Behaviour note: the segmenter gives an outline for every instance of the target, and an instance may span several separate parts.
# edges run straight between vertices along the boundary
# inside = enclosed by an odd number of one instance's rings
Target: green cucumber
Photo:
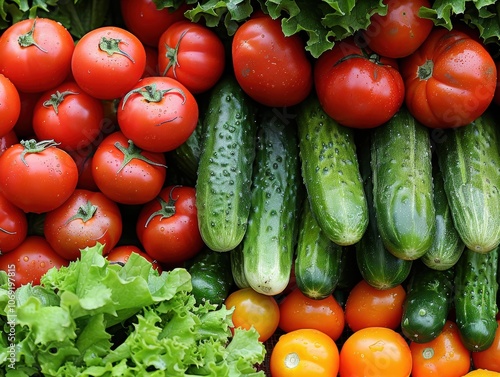
[[[256,125],[254,117],[254,107],[248,96],[244,93],[233,76],[225,76],[214,87],[209,98],[209,103],[203,123],[205,133],[199,162],[196,186],[196,202],[200,232],[203,240],[210,249],[222,252],[234,249],[242,240],[246,231],[250,209],[250,198],[252,178],[252,166],[255,155],[255,149]]]
[[[237,287],[241,289],[250,287],[248,282],[244,273],[244,268],[243,263],[244,261],[243,256],[243,252],[242,247],[243,243],[240,243],[234,250],[229,251],[231,272],[235,283]]]
[[[473,122],[465,126],[450,130],[446,130],[440,142],[436,142],[439,165],[443,175],[445,189],[455,226],[466,247],[477,252],[487,252],[497,247],[500,243],[500,140],[498,132],[498,123],[493,117],[492,113],[487,112]]]
[[[429,267],[422,263],[414,263],[411,276],[406,291],[407,292],[403,306],[403,313],[401,323],[401,329],[404,335],[410,340],[419,343],[423,343],[428,342],[436,338],[441,332],[444,327],[453,304],[454,281],[454,268],[450,268],[446,270],[437,270]]]
[[[493,342],[498,324],[496,318],[498,308],[496,302],[498,287],[497,277],[498,265],[498,247],[489,252],[481,254],[466,247],[455,267],[455,285],[454,302],[456,322],[465,347],[471,351],[482,351],[490,347]]]
[[[203,139],[203,125],[201,119],[200,119],[194,131],[184,143],[179,146],[179,147],[168,153],[169,157],[186,177],[193,182],[196,182],[199,162]]]
[[[289,283],[298,231],[299,218],[298,214],[302,200],[302,187],[296,130],[295,124],[289,124],[286,119],[275,114],[271,108],[263,108],[260,113],[251,197],[251,208],[248,224],[247,231],[243,240],[243,258],[244,274],[249,285],[257,292],[268,295],[275,295],[281,293]]]
[[[435,210],[433,200],[432,162],[431,145],[429,131],[414,118],[404,106],[388,122],[374,130],[371,148],[373,180],[373,197],[379,231],[385,246],[392,253],[401,259],[414,260],[419,258],[429,249],[432,244],[435,232]]]
[[[366,229],[368,222],[368,211],[357,159],[353,133],[355,131],[339,124],[325,113],[316,96],[312,95],[299,105],[297,118],[302,175],[313,213],[317,220],[319,225],[328,237],[337,244],[344,246],[355,244],[361,237]]]
[[[304,295],[313,299],[323,299],[331,295],[336,287],[339,280],[342,266],[341,262],[343,247],[330,240],[321,229],[312,213],[309,200],[304,200],[301,214],[295,261],[295,276],[297,286]]]

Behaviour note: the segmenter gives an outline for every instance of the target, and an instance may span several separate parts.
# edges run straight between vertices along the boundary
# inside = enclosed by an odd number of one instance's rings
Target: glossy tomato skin
[[[104,26],[93,30],[83,36],[78,42],[75,47],[71,62],[71,70],[75,81],[82,89],[95,98],[106,100],[118,99],[127,93],[141,78],[146,65],[146,54],[144,46],[137,37],[125,29],[114,26]],[[101,49],[104,44],[106,50]]]
[[[298,35],[285,37],[281,28],[280,20],[274,20],[265,14],[249,19],[240,26],[234,35],[232,43],[232,60],[235,76],[242,89],[252,98],[263,105],[280,107],[298,104],[308,96],[312,88],[313,81],[312,76],[312,65],[305,51],[304,43]]]
[[[154,152],[168,152],[178,147],[186,141],[193,132],[198,122],[199,110],[197,100],[189,90],[178,81],[169,77],[148,77],[141,80],[127,95],[123,97],[118,106],[117,115],[118,123],[123,134],[130,139],[140,148]]]
[[[405,103],[414,117],[423,124],[431,128],[448,128],[465,126],[475,120],[486,110],[493,100],[497,81],[497,72],[495,62],[485,47],[467,34],[454,30],[449,31],[443,28],[435,28],[417,51],[401,61],[401,71],[406,87]]]
[[[199,253],[204,246],[198,227],[197,209],[195,203],[196,191],[194,187],[184,186],[167,186],[161,190],[157,198],[145,204],[139,213],[136,225],[136,232],[139,240],[147,254],[160,262],[172,265],[181,264]]]
[[[127,263],[128,259],[129,259],[131,254],[135,253],[141,256],[151,263],[153,268],[157,270],[160,274],[162,271],[162,267],[159,263],[137,246],[133,245],[121,245],[113,248],[105,257],[111,262],[118,262],[123,264]]]
[[[355,39],[351,37],[339,42],[331,49],[322,54],[316,61],[314,68],[314,78],[316,93],[324,111],[341,125],[354,128],[372,128],[380,126],[391,118],[399,109],[404,101],[404,85],[396,60],[387,58],[372,54],[368,50],[363,51],[356,43]]]
[[[40,236],[30,235],[17,247],[9,253],[0,255],[0,270],[6,271],[13,280],[15,289],[24,284],[39,285],[41,277],[52,267],[60,268],[62,266],[67,266],[70,262],[57,254],[48,243],[44,237]]]
[[[91,165],[93,179],[99,190],[112,200],[122,204],[144,204],[154,199],[163,187],[166,176],[165,156],[161,153],[145,151],[137,147],[120,131],[115,131],[104,138],[97,148],[92,158]]]
[[[13,129],[20,115],[21,107],[21,102],[19,92],[12,82],[4,75],[0,74],[0,138]]]
[[[6,198],[25,212],[42,213],[55,209],[70,197],[76,187],[78,180],[78,169],[75,162],[69,154],[52,143],[45,141],[36,143],[34,139],[23,143],[23,141],[8,148],[0,157],[0,191]],[[40,147],[40,151],[33,151]],[[46,146],[41,148],[42,143]]]
[[[383,56],[391,58],[400,58],[405,57],[416,51],[429,35],[434,25],[432,20],[419,17],[418,13],[421,7],[431,8],[431,3],[427,0],[384,0],[384,3],[387,7],[387,14],[383,16],[378,14],[373,15],[370,20],[370,24],[363,33],[363,38],[369,48],[376,53]]]
[[[259,334],[259,341],[264,342],[270,338],[274,333],[278,326],[280,314],[278,303],[274,297],[257,292],[251,288],[241,288],[229,294],[224,303],[228,309],[234,308],[232,319],[234,328],[250,329],[253,326]]]
[[[48,18],[25,19],[15,23],[5,30],[0,39],[0,51],[2,51],[2,59],[0,59],[0,72],[9,78],[19,91],[30,92],[41,92],[51,89],[64,81],[70,72],[71,60],[74,49],[74,42],[70,32],[59,23]],[[35,43],[27,42],[30,33]],[[19,40],[20,36],[25,41],[21,44]]]
[[[0,195],[0,254],[10,252],[22,243],[28,234],[28,222],[26,213],[14,205],[1,194]]]
[[[477,352],[472,352],[472,358],[475,369],[486,369],[500,373],[500,317],[497,321],[498,325],[496,331],[494,340],[491,346],[487,349],[483,351]]]
[[[77,260],[81,255],[80,249],[95,246],[97,242],[103,244],[103,255],[107,254],[118,242],[122,233],[122,219],[120,210],[117,204],[100,192],[94,192],[76,188],[69,199],[57,208],[45,214],[44,229],[45,238],[56,252],[67,260]]]
[[[333,296],[318,300],[309,298],[302,293],[299,288],[295,288],[279,302],[280,314],[279,328],[285,332],[289,332],[303,328],[313,328],[321,331],[332,338],[334,341],[340,338],[344,329],[345,322],[343,309]]]

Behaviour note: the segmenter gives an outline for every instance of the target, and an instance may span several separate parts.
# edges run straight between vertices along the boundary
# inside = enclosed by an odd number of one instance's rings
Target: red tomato
[[[274,20],[268,16],[260,16],[245,21],[237,30],[233,37],[232,46],[232,58],[233,68],[237,81],[245,92],[256,101],[268,106],[291,106],[299,103],[309,95],[313,84],[311,63],[305,52],[305,46],[299,35],[285,36],[281,28],[280,20]]]
[[[56,87],[46,92],[41,96],[34,109],[33,116],[33,127],[36,137],[40,140],[53,140],[59,143],[59,147],[65,150],[78,150],[86,147],[95,141],[100,132],[104,116],[104,110],[101,101],[84,92],[75,82],[67,81]]]
[[[496,329],[494,341],[490,347],[483,351],[476,352],[472,352],[472,358],[475,369],[476,368],[486,369],[500,373],[500,317],[497,321],[498,325],[497,329]]]
[[[20,115],[21,107],[21,103],[19,93],[14,85],[7,77],[0,73],[0,138],[13,129]]]
[[[15,288],[25,284],[39,285],[41,277],[52,267],[60,268],[62,266],[67,266],[69,262],[57,254],[43,236],[28,236],[20,245],[10,252],[5,254],[0,254],[0,270],[6,271],[10,279],[12,279]]]
[[[376,55],[362,49],[356,45],[354,38],[348,38],[334,45],[333,50],[328,50],[317,59],[314,70],[314,78],[317,96],[325,112],[340,124],[351,128],[373,128],[381,125],[390,119],[399,109],[404,101],[404,85],[395,60]]]
[[[134,245],[120,245],[122,246],[117,246],[112,249],[105,257],[111,262],[116,262],[126,264],[131,254],[135,253],[141,256],[151,263],[153,268],[157,270],[160,274],[162,272],[162,268],[160,264],[150,256],[138,247]]]
[[[99,190],[115,202],[125,204],[143,204],[152,200],[158,195],[164,184],[166,173],[165,157],[163,153],[150,152],[140,149],[120,131],[116,131],[105,138],[98,146],[92,158],[92,177]]]
[[[64,81],[70,71],[70,63],[74,48],[74,42],[70,33],[59,23],[51,19],[38,17],[34,19],[30,18],[15,23],[5,30],[0,39],[0,51],[2,51],[2,59],[0,59],[0,72],[9,78],[19,91],[30,92],[41,92],[51,89]]]
[[[464,126],[478,118],[488,107],[493,99],[497,81],[497,72],[494,60],[484,46],[466,34],[459,31],[435,28],[419,49],[408,57],[402,60],[401,71],[406,87],[406,94],[405,101],[409,110],[418,121],[431,128],[447,128]]]
[[[95,150],[86,148],[75,151],[67,151],[72,157],[77,165],[79,174],[77,186],[76,188],[89,190],[92,191],[100,191],[94,180],[92,172],[92,161]]]
[[[93,97],[108,100],[120,98],[135,86],[142,76],[146,65],[146,55],[145,48],[137,37],[128,31],[119,27],[111,26],[104,26],[90,31],[79,40],[75,47],[71,62],[71,68],[74,79],[79,86]]]
[[[139,214],[136,226],[136,232],[139,240],[147,254],[162,263],[179,264],[197,255],[204,246],[198,227],[197,210],[195,203],[196,192],[193,187],[183,186],[168,186],[161,190],[158,198],[144,205]]]
[[[130,139],[140,148],[154,152],[168,152],[178,147],[186,141],[193,132],[197,125],[199,113],[198,105],[194,96],[186,87],[176,80],[168,77],[148,77],[143,79],[128,93],[122,99],[118,107],[117,114],[118,123],[123,134]]]
[[[33,114],[34,108],[39,99],[43,92],[33,93],[19,92],[21,103],[21,108],[20,115],[14,127],[14,130],[19,140],[25,140],[35,138],[35,135],[33,129]]]
[[[213,87],[220,78],[225,68],[225,50],[222,42],[213,30],[200,24],[194,23],[186,20],[174,23],[161,35],[158,45],[158,68],[161,75],[173,78],[179,81],[190,91],[195,94],[204,92]]]
[[[107,254],[118,242],[122,233],[122,219],[120,210],[117,204],[100,192],[94,192],[76,188],[69,199],[57,208],[45,214],[44,229],[45,238],[56,252],[67,260],[77,260],[81,255],[81,248],[96,246],[97,241],[103,245],[103,255]]]
[[[400,58],[405,57],[416,51],[429,35],[434,25],[432,20],[419,17],[418,13],[421,7],[431,8],[430,0],[384,0],[384,4],[388,7],[386,15],[374,14],[370,19],[370,24],[363,33],[363,39],[371,50],[380,55],[392,58]]]
[[[0,138],[0,155],[2,155],[6,149],[7,149],[11,146],[18,143],[19,141],[17,136],[14,130],[11,130]]]
[[[24,211],[14,205],[1,194],[0,195],[0,254],[10,252],[22,243],[28,234],[28,222],[27,217]]]
[[[69,154],[55,145],[54,141],[43,141],[27,140],[14,145],[5,151],[0,157],[0,191],[11,202],[26,212],[41,213],[55,209],[67,200],[71,195],[76,187],[78,179],[78,169],[75,162]]]

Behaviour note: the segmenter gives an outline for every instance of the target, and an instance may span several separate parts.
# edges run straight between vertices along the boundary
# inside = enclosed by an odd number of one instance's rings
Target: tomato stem
[[[98,208],[96,205],[94,205],[88,200],[85,204],[79,207],[75,215],[71,216],[65,223],[65,225],[76,219],[81,219],[84,223],[91,219],[94,215]]]
[[[132,140],[128,140],[128,147],[126,148],[118,142],[113,145],[124,154],[123,162],[117,171],[118,174],[132,159],[138,159],[143,161],[151,165],[162,167],[166,168],[167,166],[163,164],[155,162],[140,153],[144,150],[139,148],[134,144]]]
[[[62,92],[56,91],[56,93],[51,94],[50,99],[43,102],[43,106],[47,108],[51,106],[52,106],[56,114],[58,114],[58,107],[62,102],[67,95],[75,95],[79,94],[79,93],[71,91],[66,91]]]
[[[433,72],[434,64],[432,60],[427,60],[426,62],[417,68],[417,77],[421,80],[427,80],[431,77],[432,77]]]
[[[166,48],[166,52],[165,56],[166,56],[169,62],[164,70],[162,75],[165,76],[170,68],[172,68],[173,74],[174,77],[177,78],[176,71],[176,67],[180,65],[178,61],[178,52],[180,45],[181,41],[186,34],[188,30],[184,31],[183,31],[179,38],[175,47],[176,48],[172,48],[166,44],[165,43]]]
[[[119,54],[124,56],[134,63],[135,63],[134,59],[126,52],[120,49],[119,44],[123,41],[120,39],[102,37],[99,43],[99,49],[102,51],[107,53],[108,55]]]
[[[175,188],[180,187],[179,185],[174,185],[171,189],[169,193],[169,197],[168,202],[159,196],[157,198],[158,202],[160,203],[161,207],[160,209],[152,213],[147,220],[144,226],[147,227],[150,221],[156,216],[161,216],[160,221],[165,218],[169,218],[176,214],[175,202],[178,200],[173,198],[172,194]]]
[[[21,140],[20,143],[24,148],[20,155],[21,160],[27,167],[28,165],[25,159],[25,155],[29,153],[39,153],[45,150],[50,147],[54,147],[60,144],[56,142],[52,139],[50,140],[43,140],[38,142],[34,139],[27,140]]]
[[[36,22],[36,18],[33,22],[31,29],[26,33],[19,36],[18,38],[18,42],[21,47],[27,47],[34,46],[40,50],[41,51],[47,53],[48,51],[43,48],[39,45],[36,42],[34,38],[34,34]]]
[[[157,88],[155,83],[149,85],[145,85],[145,86],[134,89],[129,92],[124,96],[122,104],[122,110],[124,109],[125,105],[129,98],[133,94],[138,94],[142,95],[145,100],[149,102],[160,102],[166,94],[172,92],[180,94],[183,98],[183,105],[187,99],[185,94],[182,89],[176,88],[170,88],[161,90]]]

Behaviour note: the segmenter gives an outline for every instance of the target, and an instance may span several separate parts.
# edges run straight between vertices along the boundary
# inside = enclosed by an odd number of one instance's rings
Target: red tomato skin
[[[36,19],[27,19],[15,23],[5,30],[0,39],[0,51],[2,51],[2,59],[0,59],[0,72],[9,78],[19,91],[30,92],[41,92],[51,89],[64,81],[70,71],[71,58],[74,50],[74,42],[70,32],[59,23],[50,19],[37,17]],[[28,33],[34,27],[33,37],[37,44],[24,47],[19,44],[18,39],[21,35]]]
[[[0,73],[0,138],[13,129],[20,115],[21,109],[21,102],[18,90],[12,82],[7,77]]]
[[[0,156],[11,146],[18,143],[20,141],[19,140],[14,130],[11,130],[0,138]]]
[[[87,148],[81,150],[73,151],[68,151],[74,160],[77,166],[79,175],[77,184],[76,188],[81,189],[92,191],[99,191],[98,187],[94,180],[92,173],[92,163],[93,155],[96,147],[88,150]]]
[[[105,257],[111,262],[119,262],[125,264],[129,259],[131,254],[135,253],[143,257],[152,264],[152,267],[157,270],[160,274],[163,270],[160,264],[149,255],[137,246],[133,245],[121,245],[113,248]]]
[[[14,205],[1,194],[0,195],[0,254],[10,252],[22,243],[26,237],[28,232],[28,222],[27,217],[24,211]]]
[[[33,93],[19,92],[21,103],[21,108],[20,115],[14,127],[14,130],[19,140],[26,140],[31,139],[36,137],[33,128],[33,113],[35,105],[43,92]]]
[[[285,37],[282,31],[280,21],[271,19],[268,15],[251,18],[239,27],[234,35],[232,43],[232,58],[233,68],[237,81],[245,92],[252,98],[263,105],[276,107],[291,106],[299,103],[309,95],[313,84],[311,63],[305,52],[304,44],[298,35]]]
[[[463,32],[453,30],[449,31],[443,28],[435,28],[417,51],[401,61],[401,73],[405,82],[406,90],[405,102],[409,110],[418,121],[430,128],[449,128],[465,126],[475,120],[486,110],[493,100],[497,81],[497,70],[493,59],[484,46]],[[419,73],[426,62],[433,62],[431,75],[421,78]]]

